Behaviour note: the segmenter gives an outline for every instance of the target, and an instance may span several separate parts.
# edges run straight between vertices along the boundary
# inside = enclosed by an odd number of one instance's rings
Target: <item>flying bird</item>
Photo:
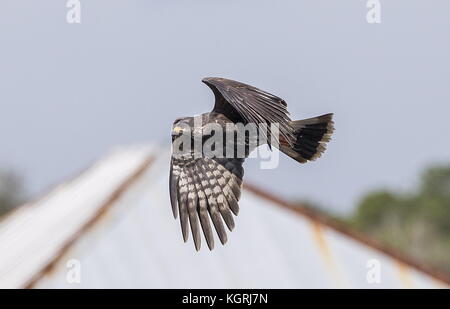
[[[291,121],[286,102],[279,97],[244,83],[224,78],[209,77],[202,80],[213,92],[215,97],[215,104],[212,111],[196,117],[179,118],[174,122],[172,130],[172,156],[170,165],[169,184],[170,197],[174,218],[180,217],[181,228],[184,241],[188,240],[190,227],[196,250],[201,250],[201,229],[210,251],[214,248],[213,226],[222,244],[228,242],[224,223],[231,232],[235,225],[233,217],[238,215],[242,183],[244,173],[243,164],[246,157],[258,146],[264,144],[277,147],[286,155],[301,163],[316,160],[324,152],[334,130],[333,113],[302,120]],[[192,145],[179,147],[177,140],[187,136],[186,141],[197,142],[204,146],[208,139],[212,137],[212,131],[204,135],[209,124],[223,129],[223,150],[211,148],[220,153],[230,151],[235,156],[215,156],[198,154]],[[248,134],[239,140],[235,135],[224,135],[234,126],[239,124],[246,125],[253,124],[258,125],[255,139]],[[237,149],[244,144],[244,155],[237,156]],[[260,124],[267,125],[267,131],[261,129]],[[277,125],[278,130],[272,129],[273,124]]]

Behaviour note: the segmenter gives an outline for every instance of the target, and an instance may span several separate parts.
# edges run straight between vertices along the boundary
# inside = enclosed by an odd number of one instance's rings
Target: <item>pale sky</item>
[[[366,0],[216,1],[81,0],[81,24],[67,24],[66,19],[66,0],[2,0],[0,6],[0,166],[13,168],[24,176],[28,190],[32,195],[76,173],[118,145],[156,142],[169,147],[171,124],[175,118],[211,111],[214,96],[200,80],[206,76],[221,76],[246,82],[286,99],[293,120],[335,112],[336,133],[325,155],[315,162],[303,166],[283,155],[279,168],[274,170],[260,170],[257,162],[247,162],[245,180],[257,184],[285,197],[312,200],[337,213],[351,210],[360,197],[370,190],[382,187],[413,188],[423,167],[436,162],[450,162],[450,145],[448,141],[450,105],[450,2],[446,0],[381,0],[382,10],[381,24],[368,24],[366,20]]]

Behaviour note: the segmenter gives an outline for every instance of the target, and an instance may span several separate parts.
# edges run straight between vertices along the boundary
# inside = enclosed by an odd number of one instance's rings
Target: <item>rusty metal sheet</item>
[[[217,246],[211,253],[204,244],[200,252],[195,252],[191,239],[187,244],[183,243],[178,222],[173,220],[169,203],[167,177],[169,155],[167,151],[130,150],[125,149],[105,159],[67,186],[62,186],[41,201],[16,213],[0,226],[0,250],[8,250],[8,255],[0,257],[0,287],[21,287],[25,285],[40,288],[275,288],[436,288],[449,286],[444,277],[427,271],[426,267],[378,247],[366,239],[327,222],[317,214],[294,210],[285,202],[248,185],[243,191],[240,214],[236,219],[236,228],[229,236],[229,242],[224,246]],[[91,218],[109,201],[108,210],[95,220]],[[77,264],[78,280],[70,280],[74,260]],[[141,168],[147,164],[149,155],[155,157],[149,168]],[[89,225],[76,234],[87,222],[93,222]],[[70,239],[70,245],[61,251]],[[117,194],[116,198],[111,199],[111,194]]]

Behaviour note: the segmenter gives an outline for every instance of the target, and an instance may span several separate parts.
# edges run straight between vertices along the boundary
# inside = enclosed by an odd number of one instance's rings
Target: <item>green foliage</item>
[[[379,191],[370,193],[362,199],[354,213],[348,221],[352,226],[361,231],[368,234],[384,244],[395,248],[424,262],[442,270],[450,274],[450,166],[438,166],[427,169],[422,176],[419,188],[412,194],[399,193],[390,191]]]
[[[10,172],[0,172],[0,217],[20,204],[22,200],[22,187],[20,179],[14,174]]]

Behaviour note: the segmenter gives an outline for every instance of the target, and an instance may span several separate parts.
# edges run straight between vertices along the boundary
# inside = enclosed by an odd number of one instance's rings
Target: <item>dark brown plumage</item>
[[[232,156],[199,156],[194,147],[187,149],[173,149],[169,184],[172,209],[175,219],[179,215],[184,242],[188,240],[190,228],[197,251],[201,248],[201,229],[210,250],[214,249],[213,225],[223,245],[228,241],[225,226],[232,232],[235,226],[233,216],[238,214],[241,189],[244,171],[242,165],[246,156],[258,146],[264,143],[277,146],[287,155],[302,163],[316,159],[323,153],[334,129],[331,114],[291,122],[285,100],[249,85],[228,79],[210,77],[201,80],[213,90],[215,97],[214,111],[200,115],[198,124],[193,117],[176,119],[172,133],[173,145],[188,128],[192,134],[189,139],[193,141],[200,139],[200,143],[204,145],[208,135],[195,135],[196,132],[203,132],[208,124],[217,124],[227,132],[227,124],[267,124],[269,131],[257,130],[256,143],[249,137],[239,141],[233,138],[231,147],[229,136],[224,133],[223,140],[224,145],[223,154],[228,150],[237,155],[237,147],[244,142],[245,153],[244,157]],[[279,124],[279,135],[271,131],[269,126],[274,123]]]

